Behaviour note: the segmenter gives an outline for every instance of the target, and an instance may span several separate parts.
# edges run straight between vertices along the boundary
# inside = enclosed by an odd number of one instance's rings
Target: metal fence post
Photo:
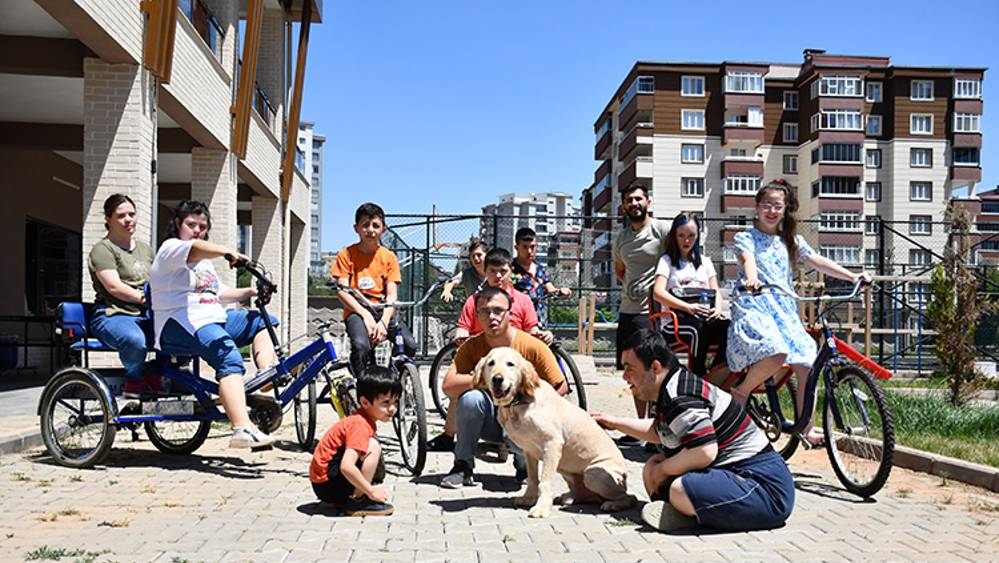
[[[878,249],[879,259],[878,272],[879,276],[886,276],[886,232],[884,219],[878,215]],[[886,292],[883,278],[878,291],[878,322],[879,328],[884,328],[885,324],[885,312]],[[879,363],[883,364],[884,360],[884,333],[880,331],[878,336],[879,354]]]
[[[498,244],[498,219],[499,219],[498,215],[495,211],[492,218],[493,228],[492,227],[493,234],[493,238],[491,247],[496,248]]]
[[[426,219],[426,228],[425,239],[426,243],[424,252],[423,277],[423,286],[418,295],[422,296],[426,292],[430,285],[430,272],[431,264],[430,260],[431,244],[431,231],[432,225],[430,215]],[[421,310],[422,324],[422,353],[425,357],[428,353],[428,332],[429,324],[426,307],[425,305]]]

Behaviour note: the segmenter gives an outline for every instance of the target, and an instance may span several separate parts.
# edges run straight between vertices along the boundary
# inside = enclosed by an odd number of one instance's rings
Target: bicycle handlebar
[[[258,298],[262,299],[265,304],[269,303],[271,294],[276,293],[278,288],[269,278],[258,262],[251,260],[237,259],[231,254],[227,253],[223,256],[229,263],[234,263],[234,267],[248,272],[257,280],[258,292]]]
[[[552,299],[557,299],[568,298],[572,295],[566,296],[561,295],[557,292],[550,292],[540,297],[531,297],[532,302],[536,304]]]
[[[448,277],[442,277],[433,284],[419,300],[411,301],[398,301],[391,303],[375,303],[371,301],[362,293],[358,289],[348,286],[341,285],[337,280],[332,280],[327,284],[329,288],[338,291],[343,291],[351,295],[363,306],[372,312],[380,311],[390,307],[397,309],[417,308],[426,303],[437,290],[451,279]]]
[[[755,297],[763,294],[764,290],[774,290],[787,296],[802,302],[841,301],[846,301],[854,298],[860,293],[860,288],[869,283],[859,278],[854,284],[852,291],[848,294],[836,295],[830,295],[824,294],[811,297],[802,297],[776,284],[764,284],[754,290],[741,286],[737,286],[734,290],[732,295],[733,299],[737,299],[749,297]]]

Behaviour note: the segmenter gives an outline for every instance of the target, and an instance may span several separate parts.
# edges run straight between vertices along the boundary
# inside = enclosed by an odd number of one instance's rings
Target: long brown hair
[[[785,208],[783,218],[778,227],[778,233],[787,250],[790,268],[794,269],[797,257],[797,245],[796,238],[797,222],[796,213],[799,207],[795,188],[783,179],[777,179],[767,184],[758,190],[755,196],[755,202],[758,206],[769,191],[781,191],[785,196]]]

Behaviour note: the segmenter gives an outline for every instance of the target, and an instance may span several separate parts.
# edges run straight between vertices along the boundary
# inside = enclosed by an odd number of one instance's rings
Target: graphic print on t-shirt
[[[369,291],[375,289],[376,285],[375,280],[368,276],[363,276],[358,278],[357,284],[359,290],[364,291]]]
[[[218,294],[220,286],[220,282],[214,271],[208,268],[197,267],[193,270],[195,275],[195,284],[194,291],[198,296],[198,302],[202,304],[219,303]]]

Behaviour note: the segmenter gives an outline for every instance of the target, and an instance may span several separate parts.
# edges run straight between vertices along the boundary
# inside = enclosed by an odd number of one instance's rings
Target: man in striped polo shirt
[[[731,395],[681,367],[659,333],[643,329],[630,338],[623,351],[624,378],[636,398],[657,402],[655,419],[632,419],[594,413],[594,418],[603,426],[659,445],[659,451],[645,463],[643,481],[652,501],[643,507],[642,516],[646,523],[662,532],[700,525],[717,529],[736,531],[774,528],[782,525],[790,515],[794,502],[794,481],[783,459],[772,449],[766,437]]]

